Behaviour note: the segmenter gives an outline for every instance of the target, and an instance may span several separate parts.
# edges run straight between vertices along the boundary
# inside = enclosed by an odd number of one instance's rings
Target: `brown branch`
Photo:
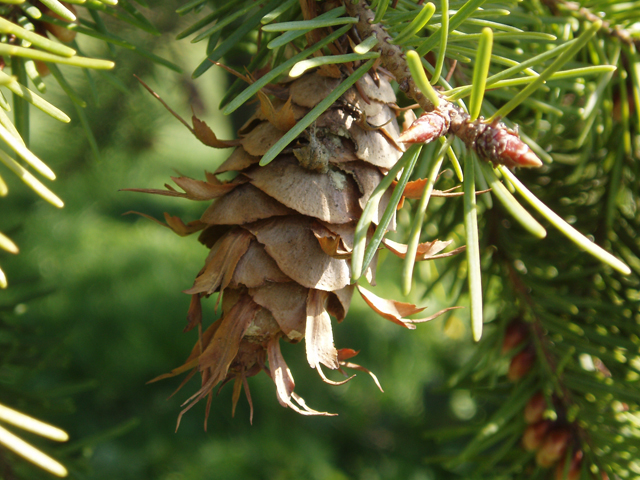
[[[588,22],[602,21],[602,26],[600,30],[613,37],[630,46],[635,46],[640,48],[640,41],[633,39],[630,33],[619,25],[613,23],[597,15],[587,8],[582,6],[576,2],[564,0],[542,0],[545,5],[550,9],[553,14],[558,16],[562,8],[572,13],[577,17]]]
[[[428,112],[434,110],[434,105],[422,94],[413,81],[402,50],[399,46],[390,43],[391,38],[382,25],[374,23],[375,14],[368,6],[364,0],[345,0],[344,4],[349,15],[359,19],[356,28],[361,38],[367,38],[374,34],[378,41],[376,48],[380,53],[383,65],[397,80],[401,91],[418,102],[422,109]]]

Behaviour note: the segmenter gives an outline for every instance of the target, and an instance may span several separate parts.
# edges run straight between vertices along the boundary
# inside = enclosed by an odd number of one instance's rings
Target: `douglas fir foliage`
[[[199,219],[188,223],[166,214],[167,225],[181,236],[197,232],[210,252],[188,293],[192,298],[186,330],[198,328],[198,341],[184,364],[159,379],[188,372],[201,375],[201,386],[184,404],[184,412],[206,397],[208,414],[214,388],[232,381],[234,409],[243,388],[251,404],[247,378],[263,370],[274,380],[278,402],[303,414],[320,414],[295,393],[293,379],[280,351],[280,341],[304,342],[308,361],[326,383],[340,384],[326,377],[322,369],[364,368],[347,361],[357,352],[334,346],[330,314],[340,323],[345,317],[354,287],[381,316],[410,329],[418,321],[405,318],[422,310],[414,305],[381,299],[357,284],[361,277],[375,281],[377,251],[382,245],[405,260],[401,281],[405,294],[411,290],[414,261],[446,257],[427,283],[427,293],[439,286],[453,306],[466,306],[477,345],[474,355],[449,384],[477,391],[491,412],[458,455],[430,459],[464,478],[626,478],[638,474],[640,349],[638,207],[638,126],[640,122],[640,10],[636,2],[540,0],[518,2],[477,0],[428,3],[400,0],[288,1],[211,3],[211,13],[200,13],[210,2],[194,0],[178,10],[180,14],[198,14],[196,22],[179,36],[208,41],[207,57],[193,74],[197,77],[220,60],[232,63],[246,36],[254,42],[249,65],[230,65],[241,71],[221,106],[227,115],[255,96],[260,107],[232,141],[219,141],[205,123],[194,117],[192,131],[201,141],[215,148],[235,148],[226,162],[204,181],[175,177],[176,189],[142,191],[197,200],[214,200]],[[205,329],[200,300],[216,293],[223,315]],[[395,223],[395,212],[402,205],[413,210],[411,224]],[[406,245],[383,238],[392,230],[408,239]],[[537,212],[535,217],[512,196],[517,192]],[[421,234],[426,217],[438,238]],[[456,176],[439,174],[446,157]],[[230,181],[220,181],[216,175],[238,172]],[[451,431],[428,432],[451,439]]]

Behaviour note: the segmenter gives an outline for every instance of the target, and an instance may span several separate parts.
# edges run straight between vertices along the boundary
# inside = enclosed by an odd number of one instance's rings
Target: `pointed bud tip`
[[[532,168],[533,167],[537,168],[542,166],[544,164],[530,148],[525,154],[520,157],[518,162],[519,166],[524,167]]]

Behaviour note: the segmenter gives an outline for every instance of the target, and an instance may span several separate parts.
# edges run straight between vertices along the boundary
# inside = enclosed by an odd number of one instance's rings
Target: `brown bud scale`
[[[522,440],[522,446],[527,451],[536,451],[541,445],[551,425],[551,421],[542,421],[528,426],[523,435]]]
[[[568,446],[571,439],[571,432],[566,428],[556,428],[548,433],[536,455],[536,463],[543,468],[548,468],[555,464],[560,458],[562,458]]]
[[[506,328],[502,347],[501,351],[503,355],[507,353],[519,345],[528,337],[529,331],[525,323],[519,320],[514,320]]]
[[[544,396],[541,392],[537,392],[529,401],[525,407],[524,416],[525,420],[528,424],[532,424],[542,420],[544,412],[547,406]]]
[[[449,116],[437,108],[436,110],[424,114],[414,121],[410,128],[403,132],[398,140],[404,143],[428,143],[437,138],[447,133],[451,124]]]
[[[532,348],[526,348],[526,349],[514,356],[511,361],[507,375],[507,378],[511,381],[517,381],[524,377],[531,369],[535,360],[535,353]]]

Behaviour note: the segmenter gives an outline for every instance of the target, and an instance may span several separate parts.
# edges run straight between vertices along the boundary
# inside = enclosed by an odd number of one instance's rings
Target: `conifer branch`
[[[479,156],[492,162],[510,167],[540,167],[542,163],[535,153],[521,140],[516,130],[509,129],[506,125],[498,120],[486,124],[483,116],[474,120],[463,108],[441,96],[440,105],[436,107],[420,90],[413,79],[407,63],[405,53],[399,46],[392,43],[392,38],[381,24],[374,23],[375,15],[364,0],[351,1],[347,0],[345,6],[349,14],[358,19],[356,27],[361,38],[375,36],[378,42],[374,48],[380,52],[382,64],[395,78],[399,85],[399,89],[417,102],[426,113],[419,120],[414,130],[410,129],[400,139],[406,143],[427,143],[443,135],[452,133],[462,140],[468,148],[476,152]],[[414,135],[417,129],[422,135]]]

